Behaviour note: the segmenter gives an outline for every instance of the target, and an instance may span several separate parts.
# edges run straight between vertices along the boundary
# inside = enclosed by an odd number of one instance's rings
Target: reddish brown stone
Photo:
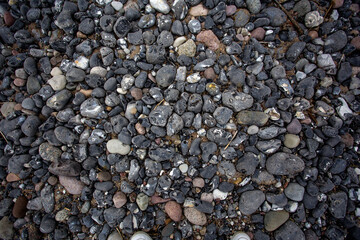
[[[127,199],[126,195],[122,192],[117,192],[113,197],[114,206],[117,208],[120,208],[126,204],[127,200]]]
[[[210,79],[214,80],[216,77],[216,75],[213,68],[207,68],[204,72],[204,76],[206,79]]]
[[[20,180],[20,177],[17,175],[13,173],[9,173],[6,178],[6,181],[9,182],[15,182]]]
[[[196,36],[197,41],[202,42],[209,48],[214,51],[216,51],[220,46],[220,42],[216,35],[210,30],[206,30],[201,32]]]
[[[265,30],[261,27],[259,27],[255,29],[251,32],[251,36],[256,39],[260,41],[264,39],[265,35]]]
[[[311,39],[319,38],[318,37],[318,32],[316,31],[309,31],[308,35],[312,38]]]
[[[18,197],[14,205],[12,213],[15,218],[21,218],[25,217],[27,208],[26,209],[27,203],[28,201],[26,197],[22,196],[21,196],[19,197]]]
[[[98,180],[102,182],[105,181],[110,181],[112,177],[110,173],[105,171],[101,171],[103,172],[99,172],[97,175]]]
[[[176,202],[174,201],[170,201],[165,204],[165,211],[173,221],[178,222],[181,220],[182,216],[182,209],[180,205]]]
[[[140,100],[142,98],[143,94],[141,89],[137,88],[132,88],[130,91],[132,97],[136,100]]]
[[[339,8],[343,5],[344,1],[345,0],[333,0],[333,8],[336,8],[334,9]]]
[[[26,80],[18,78],[15,78],[14,83],[14,85],[20,87],[25,86],[26,82]]]
[[[15,20],[11,14],[9,13],[11,12],[5,12],[4,15],[4,21],[6,26],[12,26],[15,21]]]
[[[229,16],[233,15],[236,11],[237,9],[235,5],[230,5],[226,6],[226,15]]]
[[[358,36],[354,38],[351,40],[351,45],[356,46],[354,47],[358,50],[360,50],[360,36]]]
[[[170,201],[172,199],[164,199],[156,195],[155,195],[151,197],[151,200],[152,204],[156,204],[163,203]]]

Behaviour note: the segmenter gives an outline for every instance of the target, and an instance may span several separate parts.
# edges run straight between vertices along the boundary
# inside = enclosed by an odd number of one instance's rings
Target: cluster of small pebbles
[[[0,96],[1,106],[0,129],[0,239],[84,239],[117,240],[128,239],[138,231],[145,231],[154,239],[185,239],[226,240],[239,230],[256,240],[318,240],[360,239],[360,116],[360,0],[108,0],[9,0],[0,2]]]

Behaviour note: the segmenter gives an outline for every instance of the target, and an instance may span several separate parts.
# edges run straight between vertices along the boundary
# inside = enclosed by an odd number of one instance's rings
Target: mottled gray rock
[[[250,108],[253,104],[254,101],[252,97],[248,94],[240,92],[234,91],[226,91],[222,93],[222,100],[224,105],[232,109],[233,111],[238,112],[242,110]]]
[[[262,191],[258,190],[252,190],[254,191],[249,191],[242,193],[240,198],[239,205],[239,209],[243,215],[249,215],[257,211],[257,210],[265,200],[265,195]]]
[[[253,153],[249,152],[247,152],[237,161],[236,168],[240,173],[245,173],[245,175],[253,175],[259,163],[259,159],[257,155]]]
[[[278,230],[275,233],[275,239],[278,240],[286,239],[297,240],[305,240],[305,235],[302,230],[301,230],[297,224],[289,220]]]
[[[174,82],[176,75],[176,69],[174,66],[170,65],[166,65],[160,69],[159,70],[156,75],[156,80],[157,84],[161,87],[167,87]]]
[[[167,120],[171,114],[173,110],[174,109],[170,106],[158,106],[156,109],[151,111],[149,115],[149,120],[151,124],[156,126],[165,127],[167,122]]]
[[[281,152],[277,153],[276,153],[269,158],[267,160],[266,165],[266,169],[267,169],[269,173],[276,175],[294,175],[304,170],[305,166],[305,164],[303,160],[299,157],[295,155],[287,153]]]
[[[329,210],[332,215],[336,218],[341,219],[345,217],[346,215],[347,210],[348,198],[347,194],[344,192],[340,191],[340,192],[333,193],[329,195],[329,199],[330,203]]]
[[[104,108],[103,106],[98,99],[94,98],[89,98],[82,103],[80,107],[80,112],[82,116],[90,118],[101,118],[101,117],[104,113]]]

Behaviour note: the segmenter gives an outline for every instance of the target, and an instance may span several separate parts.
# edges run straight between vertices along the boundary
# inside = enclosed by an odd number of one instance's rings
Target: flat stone
[[[290,199],[294,201],[302,201],[305,192],[305,188],[297,183],[289,183],[287,187],[285,189],[285,195]]]
[[[289,148],[295,148],[300,144],[300,140],[299,136],[292,134],[286,134],[284,140],[284,145]]]
[[[207,16],[209,10],[208,9],[204,7],[202,3],[199,4],[190,8],[189,13],[190,15],[195,17],[202,16]]]
[[[267,122],[269,118],[269,117],[266,113],[258,111],[250,111],[247,110],[239,112],[236,118],[238,123],[241,124],[245,125],[249,125],[264,126]]]
[[[44,143],[42,143],[39,148],[39,153],[42,158],[47,161],[54,162],[60,159],[62,152],[59,148],[55,147],[52,145],[46,142]]]
[[[305,166],[305,164],[303,160],[299,157],[295,155],[287,153],[281,152],[277,153],[276,153],[269,158],[267,160],[266,164],[266,168],[268,172],[274,175],[294,175],[304,170]]]
[[[9,220],[7,216],[4,216],[0,221],[0,238],[5,240],[9,240],[13,239],[14,232],[13,223]]]
[[[185,55],[189,57],[194,57],[196,53],[196,45],[195,43],[191,38],[184,43],[179,46],[177,51],[179,55]]]
[[[5,117],[6,117],[11,114],[14,110],[14,108],[16,104],[15,102],[4,102],[2,106],[1,107],[1,114]]]
[[[266,213],[264,218],[264,222],[265,228],[267,231],[271,232],[277,229],[286,222],[289,218],[289,213],[285,211],[271,211],[267,213]]]
[[[170,201],[165,204],[165,211],[173,221],[178,222],[181,220],[182,216],[182,210],[181,205],[174,201]]]
[[[230,108],[234,111],[237,112],[250,108],[253,104],[254,100],[251,95],[245,93],[234,91],[226,91],[222,93],[222,100],[224,105]]]
[[[27,209],[28,198],[27,200],[27,198],[23,196],[19,196],[16,201],[13,208],[12,213],[15,218],[21,218],[25,217]]]
[[[120,208],[126,204],[127,200],[127,199],[126,195],[122,192],[116,192],[113,197],[114,206],[117,208]]]
[[[70,193],[70,194],[77,195],[81,194],[82,190],[84,187],[85,186],[84,183],[83,183],[75,178],[76,177],[59,176],[59,181],[62,186],[66,189],[66,191]]]
[[[116,139],[112,139],[108,141],[106,145],[107,149],[109,152],[110,153],[116,153],[122,155],[126,155],[131,151],[130,146],[123,143],[120,140]]]
[[[265,200],[265,195],[262,191],[258,190],[252,190],[254,191],[249,191],[242,193],[240,198],[239,205],[239,209],[243,215],[250,215],[255,212],[257,211],[257,210],[262,204]]]
[[[205,30],[201,32],[196,36],[197,41],[202,42],[209,48],[214,51],[215,51],[219,48],[221,44],[219,40],[215,34],[210,30]]]
[[[289,220],[279,229],[275,232],[275,239],[279,239],[278,240],[282,239],[301,240],[305,240],[305,235],[298,225],[290,220]]]
[[[184,210],[184,214],[188,221],[195,225],[199,225],[202,226],[206,224],[207,223],[207,219],[205,214],[196,209],[196,208],[191,207],[189,208],[185,208]]]

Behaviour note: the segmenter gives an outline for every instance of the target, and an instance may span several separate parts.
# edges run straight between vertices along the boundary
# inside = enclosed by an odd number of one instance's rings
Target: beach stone
[[[14,110],[14,108],[16,104],[15,102],[4,102],[2,106],[1,107],[1,114],[5,117],[6,117],[11,114]]]
[[[184,210],[184,214],[186,218],[187,218],[189,222],[195,225],[199,225],[202,226],[206,224],[207,223],[207,219],[205,214],[196,209],[196,208],[191,207],[189,208],[185,208]]]
[[[24,196],[19,196],[16,201],[13,208],[12,213],[15,218],[21,218],[25,217],[27,209],[27,207],[28,199]]]
[[[180,205],[176,202],[174,201],[170,201],[165,204],[165,211],[173,221],[178,222],[181,220],[182,216],[182,209]]]
[[[157,84],[161,87],[167,87],[174,82],[176,75],[176,68],[171,65],[167,65],[161,68],[160,68],[156,75],[156,80]]]
[[[195,43],[191,38],[184,43],[179,46],[177,51],[179,55],[185,55],[189,57],[194,57],[196,53],[196,45]]]
[[[261,6],[261,1],[259,0],[246,0],[246,3],[247,7],[252,14],[256,14],[260,12]]]
[[[238,112],[242,111],[242,110],[250,108],[253,104],[254,100],[251,95],[245,93],[234,91],[226,91],[222,93],[222,98],[223,104],[227,107],[231,108],[233,111]]]
[[[265,30],[261,27],[259,27],[255,29],[251,32],[251,37],[252,37],[260,41],[262,41],[264,39],[265,35]]]
[[[156,10],[164,14],[168,14],[170,11],[170,6],[168,5],[166,0],[151,0],[149,1],[151,6]]]
[[[294,201],[302,201],[305,192],[305,188],[297,183],[289,183],[287,187],[285,189],[285,195],[290,199]]]
[[[274,27],[278,27],[282,25],[286,22],[287,18],[286,14],[281,10],[279,8],[273,7],[267,7],[269,8],[265,8],[262,12],[263,13],[269,18],[272,26]]]
[[[215,34],[210,30],[203,30],[205,31],[201,31],[196,37],[196,40],[203,43],[209,48],[214,51],[215,51],[219,48],[221,44],[219,40]]]
[[[69,90],[65,89],[63,89],[48,99],[46,103],[47,106],[57,111],[59,111],[63,109],[68,102],[72,96],[71,92]]]
[[[206,9],[202,3],[199,4],[190,8],[189,13],[189,15],[196,17],[203,16],[207,16],[209,10],[207,8]]]
[[[126,155],[131,151],[130,146],[123,143],[120,140],[116,139],[112,139],[108,141],[106,145],[107,149],[109,152],[110,153],[116,153],[122,155]]]
[[[266,168],[268,172],[274,175],[294,175],[304,170],[305,166],[305,164],[303,160],[299,157],[295,155],[288,153],[282,152],[278,152],[273,155],[269,158],[267,160],[266,164]]]
[[[327,53],[333,53],[338,51],[345,47],[347,43],[347,37],[346,33],[342,30],[340,30],[330,35],[325,39],[324,48],[324,52]]]
[[[80,114],[85,117],[92,118],[100,118],[102,113],[103,113],[104,109],[103,105],[102,105],[98,99],[94,98],[89,98],[83,102],[80,107]]]
[[[295,118],[288,124],[287,129],[287,131],[292,134],[299,134],[301,131],[302,127],[300,121],[296,118]]]
[[[13,173],[9,173],[6,177],[6,181],[9,182],[16,182],[20,180],[21,180],[19,176],[18,175]]]
[[[249,125],[264,126],[267,122],[269,118],[269,117],[266,113],[258,111],[250,111],[246,110],[238,113],[236,117],[238,124]]]
[[[13,239],[14,231],[13,224],[6,215],[0,221],[0,238],[5,240],[9,240]]]
[[[141,209],[139,210],[145,211],[147,209],[149,202],[149,197],[143,193],[141,193],[137,195],[136,202],[138,206]]]
[[[126,195],[122,192],[116,192],[113,197],[114,206],[117,208],[120,208],[126,204],[127,200],[127,199]]]
[[[66,189],[66,191],[70,193],[70,194],[77,195],[81,194],[82,190],[83,189],[85,185],[80,181],[78,180],[74,177],[63,176],[59,176],[59,181],[62,186]]]
[[[288,220],[283,226],[275,232],[275,239],[284,239],[301,240],[305,240],[305,235],[298,225],[290,220]]]
[[[329,199],[330,203],[329,208],[330,213],[336,218],[339,219],[343,219],[346,215],[347,210],[348,198],[347,194],[345,192],[339,191],[340,192],[333,193],[329,195]]]
[[[55,147],[52,145],[46,142],[44,143],[42,143],[39,148],[39,153],[42,158],[47,161],[54,162],[60,159],[62,152],[59,148]]]
[[[250,14],[248,10],[246,9],[240,9],[235,13],[234,18],[235,16],[235,21],[234,23],[235,27],[243,27],[249,22],[250,18]]]
[[[300,144],[300,140],[299,136],[292,134],[286,134],[284,140],[284,145],[289,148],[295,148]]]
[[[277,229],[286,222],[289,218],[289,213],[285,211],[281,210],[283,211],[271,211],[265,214],[264,220],[265,230],[271,232]]]
[[[240,198],[239,205],[239,209],[243,215],[249,215],[257,211],[257,210],[265,200],[265,195],[262,191],[258,190],[252,190],[254,191],[249,191],[242,193]]]

